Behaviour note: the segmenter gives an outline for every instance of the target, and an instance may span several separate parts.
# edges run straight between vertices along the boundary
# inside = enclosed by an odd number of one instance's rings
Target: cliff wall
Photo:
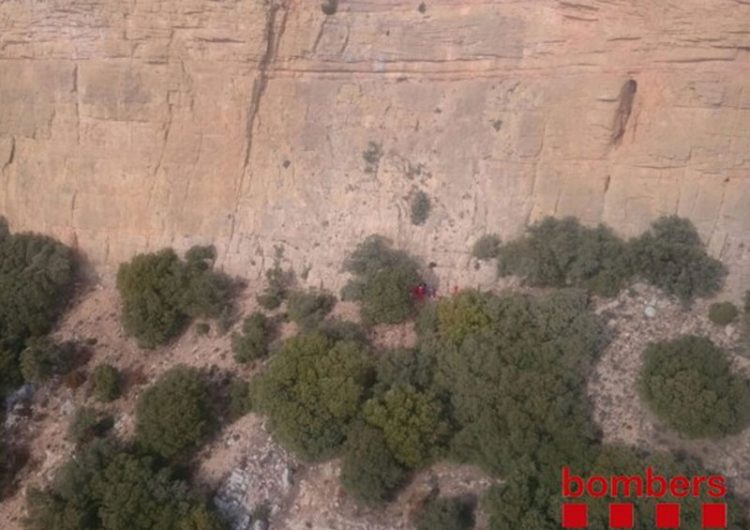
[[[325,14],[318,0],[0,0],[0,210],[14,229],[46,232],[80,248],[104,280],[133,253],[169,245],[182,250],[196,243],[215,243],[225,270],[255,279],[269,266],[277,244],[297,271],[309,269],[308,282],[336,288],[342,256],[364,236],[378,231],[430,261],[443,282],[482,282],[492,277],[488,266],[475,271],[467,252],[472,242],[486,231],[513,238],[527,223],[547,215],[576,215],[587,223],[607,222],[624,235],[637,235],[658,215],[675,213],[692,218],[713,253],[731,265],[729,288],[737,292],[750,284],[750,3],[745,0],[425,0],[341,0],[334,15]],[[431,196],[434,208],[425,226],[410,224],[408,196],[419,188]]]

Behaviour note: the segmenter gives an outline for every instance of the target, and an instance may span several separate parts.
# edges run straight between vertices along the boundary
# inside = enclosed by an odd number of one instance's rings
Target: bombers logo
[[[698,497],[707,496],[713,499],[721,499],[727,495],[726,479],[718,475],[688,477],[678,476],[669,479],[655,473],[651,467],[646,468],[644,475],[606,477],[599,475],[592,476],[587,479],[572,474],[570,468],[562,467],[562,496],[567,499],[579,499],[583,497],[598,499],[606,496],[624,498],[647,498],[660,499],[668,494],[673,498]],[[577,501],[562,503],[562,528],[588,528],[588,504]],[[715,529],[727,527],[727,505],[722,502],[704,502],[701,506],[701,514],[702,528]],[[680,528],[680,504],[671,502],[656,502],[655,528],[661,529]],[[634,528],[634,504],[626,502],[609,503],[609,527],[614,528]]]

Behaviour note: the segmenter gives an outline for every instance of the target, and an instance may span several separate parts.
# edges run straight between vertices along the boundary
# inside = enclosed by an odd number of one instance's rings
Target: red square
[[[656,527],[659,529],[663,529],[680,528],[680,505],[673,503],[658,503],[656,506]]]
[[[634,528],[634,506],[630,503],[613,503],[609,505],[609,526],[612,528]]]
[[[723,503],[704,503],[702,506],[702,528],[727,528],[727,506]]]
[[[588,524],[588,507],[586,504],[570,503],[564,503],[562,506],[562,524],[563,528],[569,528],[574,529],[583,528],[587,528]]]

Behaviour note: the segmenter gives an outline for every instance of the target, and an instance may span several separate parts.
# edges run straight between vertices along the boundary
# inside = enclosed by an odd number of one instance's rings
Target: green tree
[[[704,437],[716,437],[738,432],[746,426],[750,417],[750,389],[745,379],[732,373],[731,366],[725,352],[716,346],[707,337],[685,336],[674,340],[654,343],[647,347],[639,383],[642,397],[648,405],[667,425],[691,438]]]
[[[382,429],[388,447],[398,462],[408,468],[415,469],[423,466],[436,456],[445,442],[449,433],[449,428],[442,405],[436,397],[429,392],[421,392],[408,385],[396,385],[380,396],[372,399],[365,403],[363,411],[364,418],[369,424]]]
[[[262,313],[256,311],[244,319],[242,326],[242,334],[232,334],[232,346],[235,360],[240,363],[245,363],[265,357],[268,353],[269,345],[273,331],[273,326],[267,317]]]
[[[57,344],[47,337],[30,339],[27,348],[22,351],[20,358],[20,368],[25,380],[29,382],[41,383],[56,375],[65,375],[75,367],[77,354],[74,345],[70,343]]]
[[[425,507],[419,518],[417,530],[468,530],[474,526],[474,522],[473,507],[464,500],[459,498],[454,497],[452,498],[439,498],[431,500]]]
[[[344,263],[344,270],[355,276],[347,283],[342,292],[342,299],[361,301],[362,317],[367,324],[388,323],[399,323],[416,315],[416,307],[410,290],[420,282],[417,263],[405,252],[392,249],[389,242],[380,236],[370,236],[361,243]]]
[[[209,388],[200,371],[183,365],[178,365],[167,372],[141,395],[136,406],[136,434],[138,442],[151,451],[168,459],[183,456],[196,449],[211,431],[212,426],[209,407]]]
[[[109,364],[100,364],[95,367],[91,376],[93,392],[96,399],[102,402],[110,402],[121,396],[121,379],[118,370],[113,366]]]
[[[486,234],[479,238],[472,247],[472,256],[480,260],[486,260],[496,258],[499,252],[501,244],[502,244],[500,238],[495,234]]]
[[[727,271],[721,262],[707,255],[703,244],[694,226],[689,220],[673,216],[660,218],[652,224],[650,229],[631,243],[632,262],[637,273],[650,283],[677,297],[686,302],[692,301],[695,297],[707,296],[716,293],[722,286]]]
[[[441,337],[454,342],[460,343],[466,336],[479,333],[488,330],[493,324],[493,318],[491,304],[495,299],[489,295],[485,295],[473,290],[465,290],[451,298],[444,298],[439,301],[437,307],[437,323]]]
[[[299,290],[291,292],[287,304],[287,311],[290,319],[299,325],[301,329],[308,331],[317,328],[334,307],[336,303],[336,298],[331,294],[314,290],[304,291]]]
[[[219,318],[230,304],[233,293],[232,283],[228,277],[212,270],[212,247],[196,247],[188,252],[189,259],[183,263],[171,248],[154,253],[137,255],[129,262],[120,265],[117,276],[117,287],[122,300],[122,317],[125,330],[137,339],[141,347],[152,348],[167,342],[181,333],[193,317]]]
[[[50,331],[53,325],[68,303],[72,294],[76,271],[76,263],[71,249],[48,237],[30,233],[10,234],[4,218],[0,217],[0,399],[22,382],[20,375],[19,356],[29,339],[41,337]]]
[[[500,246],[497,253],[499,272],[502,276],[513,274],[522,277],[527,284],[534,286],[565,287],[569,286],[585,288],[604,296],[615,296],[633,274],[629,266],[627,245],[608,228],[603,225],[593,228],[584,227],[573,217],[558,219],[548,217],[529,227],[528,232],[524,237]]]
[[[344,448],[340,478],[344,490],[358,500],[367,503],[380,503],[391,500],[396,491],[405,483],[408,477],[408,472],[394,457],[387,445],[383,431],[360,422],[353,427]]]
[[[431,202],[429,197],[425,192],[420,190],[413,195],[410,206],[410,216],[412,224],[417,225],[422,225],[425,223],[429,216],[431,208]]]
[[[739,311],[733,303],[725,301],[726,302],[719,302],[711,304],[709,308],[709,319],[714,323],[718,325],[726,325],[731,323],[736,319],[739,314]]]
[[[579,291],[553,293],[545,297],[534,298],[517,295],[487,298],[486,307],[493,321],[488,328],[467,335],[459,342],[445,341],[435,337],[422,341],[422,355],[435,357],[435,387],[448,400],[457,429],[452,441],[452,451],[457,459],[478,464],[493,473],[504,474],[522,457],[531,457],[541,465],[555,466],[558,461],[579,462],[598,439],[598,434],[591,420],[585,393],[585,383],[594,360],[605,344],[604,326],[590,311],[586,295]]]
[[[68,428],[68,438],[77,444],[81,445],[89,443],[94,439],[105,435],[112,427],[114,423],[112,417],[105,413],[91,407],[81,407],[76,412]]]
[[[337,342],[324,334],[315,333],[293,337],[288,340],[259,377],[255,387],[254,404],[270,418],[270,429],[280,442],[310,461],[333,455],[345,439],[351,422],[357,414],[372,382],[373,370],[372,365],[360,343],[344,341]]]

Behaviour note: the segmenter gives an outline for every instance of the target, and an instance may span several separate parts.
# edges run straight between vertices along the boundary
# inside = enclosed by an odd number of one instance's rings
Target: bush
[[[68,374],[76,365],[77,356],[75,346],[71,343],[56,344],[49,338],[38,338],[29,340],[29,345],[20,355],[20,367],[22,375],[27,382],[43,383],[53,376]]]
[[[323,321],[318,331],[322,333],[336,341],[351,341],[366,344],[368,340],[366,331],[358,324],[351,321],[334,318]]]
[[[692,301],[695,297],[708,296],[717,292],[722,286],[727,271],[719,261],[708,256],[696,230],[689,220],[673,216],[661,218],[653,223],[648,231],[632,242],[632,258],[636,272],[650,283],[677,297],[686,302]]]
[[[68,303],[72,294],[76,267],[71,249],[48,237],[29,233],[9,234],[5,220],[0,217],[0,398],[20,383],[19,356],[28,339],[45,335],[51,328]]]
[[[152,457],[135,455],[116,446],[113,442],[99,441],[91,444],[82,452],[58,470],[51,485],[45,490],[31,490],[28,495],[28,517],[23,525],[29,530],[142,530],[159,528],[181,530],[220,530],[224,527],[217,515],[209,507],[208,502],[168,468],[159,467]]]
[[[201,373],[196,369],[178,365],[167,372],[141,395],[136,406],[136,434],[138,442],[147,449],[168,459],[183,456],[196,449],[211,431],[209,404],[209,389]]]
[[[288,298],[287,311],[290,319],[299,325],[301,329],[309,331],[319,326],[320,324],[331,311],[334,307],[336,303],[336,298],[329,293],[319,292],[315,290],[308,291],[293,291]]]
[[[608,228],[603,225],[593,228],[584,227],[572,216],[561,220],[549,217],[528,228],[528,234],[521,239],[501,245],[497,253],[500,276],[513,274],[521,277],[528,285],[544,287],[564,287],[568,286],[585,288],[603,296],[615,296],[631,276],[628,260],[627,245]]]
[[[107,414],[91,407],[81,407],[76,412],[69,426],[68,433],[68,438],[80,446],[90,442],[94,439],[104,436],[114,425],[113,418]]]
[[[455,297],[441,299],[437,304],[437,324],[442,338],[455,342],[461,343],[466,336],[483,332],[489,329],[493,324],[493,316],[489,305],[496,299],[489,295],[485,295],[473,290],[464,290]]]
[[[205,322],[200,322],[196,324],[195,329],[196,335],[201,336],[205,336],[209,334],[211,328],[209,323]]]
[[[270,416],[269,428],[281,443],[310,461],[334,455],[345,439],[351,422],[357,414],[372,382],[373,369],[361,344],[347,341],[338,342],[320,333],[291,337],[273,358],[267,368],[258,378],[255,387],[254,403],[258,409]]]
[[[737,307],[732,302],[720,302],[714,303],[709,307],[709,319],[715,324],[724,326],[733,322],[739,314]]]
[[[686,336],[674,340],[654,343],[647,347],[639,384],[642,397],[654,413],[672,428],[692,438],[705,437],[717,437],[739,432],[747,425],[750,413],[750,390],[745,379],[732,373],[730,363],[725,353],[707,338],[692,336]]]
[[[281,268],[280,261],[280,252],[277,252],[277,257],[274,266],[266,271],[267,285],[262,294],[256,297],[259,304],[264,308],[268,310],[273,310],[278,308],[287,297],[290,285],[293,283],[294,276],[292,271],[285,271]]]
[[[1,341],[0,345],[12,351],[19,352],[28,338],[42,336],[50,331],[55,321],[69,301],[72,292],[75,275],[75,263],[71,249],[48,237],[29,233],[10,235],[0,235],[0,333]]]
[[[227,276],[212,271],[212,263],[205,258],[214,254],[205,247],[196,247],[188,252],[189,259],[186,263],[179,259],[172,249],[165,249],[155,253],[137,255],[128,263],[120,264],[117,276],[117,285],[122,301],[122,316],[125,330],[137,339],[141,347],[152,348],[165,343],[180,334],[191,319],[197,317],[218,318],[231,303],[232,283]]]
[[[387,446],[383,432],[379,429],[362,424],[358,424],[353,428],[345,445],[341,469],[340,479],[344,490],[358,500],[367,503],[378,503],[391,500],[396,491],[405,483],[408,477],[408,471],[398,463]]]
[[[24,379],[21,373],[20,368],[16,354],[7,349],[0,348],[0,400],[4,396],[9,393],[22,384]]]
[[[461,499],[455,498],[440,498],[430,501],[420,515],[417,530],[468,530],[474,526],[473,506]]]
[[[430,392],[420,392],[408,385],[396,385],[382,395],[365,403],[363,411],[364,418],[370,425],[380,428],[383,432],[387,446],[397,461],[404,466],[411,469],[422,467],[436,456],[446,441],[449,429],[441,403]]]
[[[499,237],[495,234],[488,234],[481,237],[477,240],[472,248],[472,256],[481,260],[486,260],[496,258],[499,252],[501,241]]]
[[[101,364],[96,366],[92,373],[92,378],[93,392],[96,399],[102,402],[110,402],[121,396],[120,376],[119,372],[114,366],[107,364]]]
[[[361,243],[344,263],[344,270],[354,275],[342,292],[342,299],[360,300],[362,308],[362,318],[367,324],[388,323],[400,323],[416,314],[415,300],[411,296],[411,289],[421,281],[416,262],[405,252],[392,249],[388,241],[380,236],[370,236]]]
[[[431,202],[428,195],[423,191],[420,190],[414,194],[411,200],[410,211],[410,216],[412,224],[417,225],[421,225],[425,223],[429,215],[431,208]]]
[[[744,301],[744,311],[745,313],[750,315],[750,290],[749,290],[745,292]]]
[[[265,357],[268,353],[268,349],[273,329],[272,325],[266,316],[262,313],[258,312],[254,312],[243,321],[242,330],[242,334],[232,334],[232,346],[235,360],[240,363],[245,363]]]
[[[581,291],[559,291],[544,297],[533,298],[516,295],[500,298],[489,296],[479,299],[481,311],[488,316],[490,324],[455,336],[461,340],[447,341],[439,338],[445,331],[440,327],[437,335],[422,341],[421,356],[435,358],[435,386],[438,393],[448,399],[457,429],[451,443],[454,458],[477,464],[494,473],[505,474],[520,461],[530,459],[540,466],[555,466],[560,462],[581,462],[598,439],[598,433],[591,419],[585,392],[586,381],[594,360],[606,343],[603,324],[590,312],[587,296]],[[463,303],[461,297],[445,301],[459,305]]]
[[[235,421],[252,411],[252,401],[249,382],[238,378],[233,378],[230,383],[229,389],[228,410],[229,421]]]

